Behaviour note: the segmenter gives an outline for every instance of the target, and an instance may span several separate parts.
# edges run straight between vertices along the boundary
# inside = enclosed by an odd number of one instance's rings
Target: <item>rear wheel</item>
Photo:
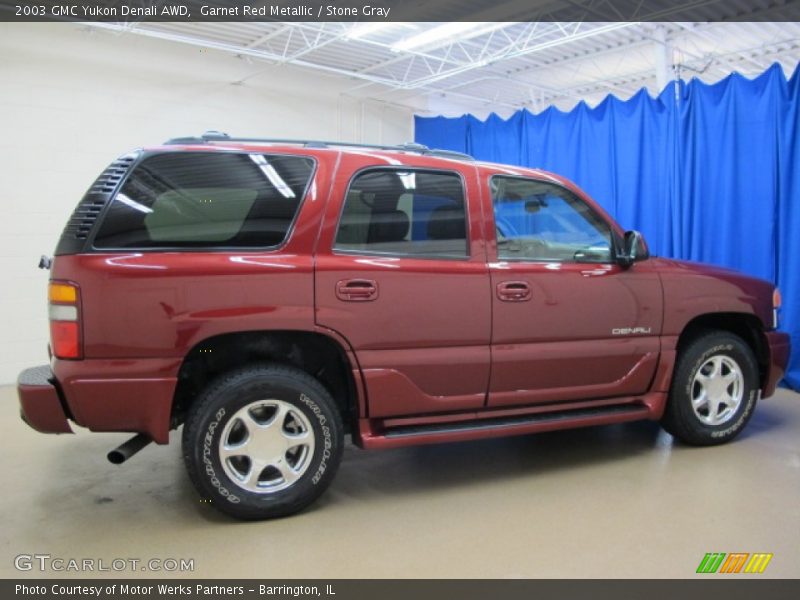
[[[752,350],[742,339],[733,334],[725,332],[709,332],[699,336],[687,345],[678,357],[666,410],[661,422],[667,431],[684,442],[694,445],[714,445],[729,441],[739,434],[750,418],[755,407],[758,393],[758,369]]]
[[[285,516],[300,511],[314,501],[329,485],[339,465],[343,446],[343,429],[339,413],[331,396],[320,383],[303,371],[286,366],[252,366],[226,374],[209,385],[189,411],[183,434],[183,455],[189,475],[200,494],[221,511],[241,519],[261,519]]]

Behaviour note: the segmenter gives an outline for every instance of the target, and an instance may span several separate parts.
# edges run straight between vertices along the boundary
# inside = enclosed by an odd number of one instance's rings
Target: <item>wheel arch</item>
[[[224,333],[208,337],[195,344],[185,356],[178,371],[178,379],[172,403],[170,424],[174,428],[183,423],[188,410],[204,387],[216,377],[237,367],[257,363],[283,364],[301,369],[316,379],[328,390],[339,408],[346,431],[357,431],[356,423],[363,405],[359,368],[346,342],[323,330],[256,330]]]
[[[759,387],[763,389],[768,375],[769,367],[769,348],[763,324],[759,318],[753,314],[732,312],[722,312],[718,313],[708,313],[696,316],[688,322],[680,333],[677,344],[677,350],[678,354],[693,340],[704,333],[710,331],[725,331],[733,334],[743,339],[753,352],[758,366],[759,376]]]

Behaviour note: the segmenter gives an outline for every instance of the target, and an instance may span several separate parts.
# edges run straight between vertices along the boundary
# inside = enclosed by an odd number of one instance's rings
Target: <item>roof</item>
[[[349,151],[370,150],[401,154],[412,154],[463,161],[474,161],[472,156],[451,150],[439,149],[433,149],[421,144],[411,142],[400,145],[382,145],[320,140],[234,137],[218,131],[207,131],[203,135],[172,138],[164,142],[164,146],[169,147],[177,146],[185,148],[207,149],[211,147],[229,147],[244,148],[248,146],[288,146],[321,149],[334,149],[345,152]]]
[[[187,151],[217,151],[234,150],[239,151],[272,150],[296,152],[303,149],[311,150],[315,154],[329,152],[372,156],[379,160],[390,161],[395,168],[407,165],[407,157],[423,157],[426,167],[451,168],[454,161],[466,165],[472,166],[484,173],[491,174],[499,173],[514,176],[530,176],[547,179],[576,190],[574,183],[559,175],[542,169],[483,161],[477,161],[469,155],[448,150],[431,149],[421,144],[411,143],[400,145],[378,145],[331,141],[264,138],[247,138],[233,137],[217,131],[209,131],[199,136],[177,137],[166,141],[163,146],[155,147],[147,150]]]

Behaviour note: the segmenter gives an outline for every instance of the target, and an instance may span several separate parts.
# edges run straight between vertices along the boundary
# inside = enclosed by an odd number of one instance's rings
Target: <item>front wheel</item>
[[[343,444],[343,426],[335,403],[325,388],[315,379],[301,370],[283,366],[252,366],[228,373],[210,384],[190,409],[183,431],[183,453],[188,473],[199,493],[221,511],[242,519],[262,519],[286,516],[302,510],[316,499],[331,483],[341,459]]]
[[[698,337],[688,344],[678,356],[667,406],[661,424],[672,435],[689,444],[696,445],[715,445],[730,441],[739,434],[751,417],[756,404],[759,386],[758,369],[752,350],[742,339],[733,334],[725,332],[709,332]]]

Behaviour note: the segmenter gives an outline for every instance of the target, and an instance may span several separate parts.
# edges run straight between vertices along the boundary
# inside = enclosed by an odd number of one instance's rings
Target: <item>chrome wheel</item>
[[[697,371],[694,376],[691,391],[691,403],[695,414],[700,421],[707,425],[716,426],[726,423],[735,415],[742,401],[744,389],[744,379],[741,368],[735,360],[728,356],[722,355],[716,355],[707,359]]]
[[[268,399],[253,402],[238,410],[226,424],[219,442],[219,455],[224,471],[236,485],[248,491],[263,494],[276,492],[288,488],[304,474],[312,460],[315,444],[313,429],[308,418],[294,405],[278,399]]]

